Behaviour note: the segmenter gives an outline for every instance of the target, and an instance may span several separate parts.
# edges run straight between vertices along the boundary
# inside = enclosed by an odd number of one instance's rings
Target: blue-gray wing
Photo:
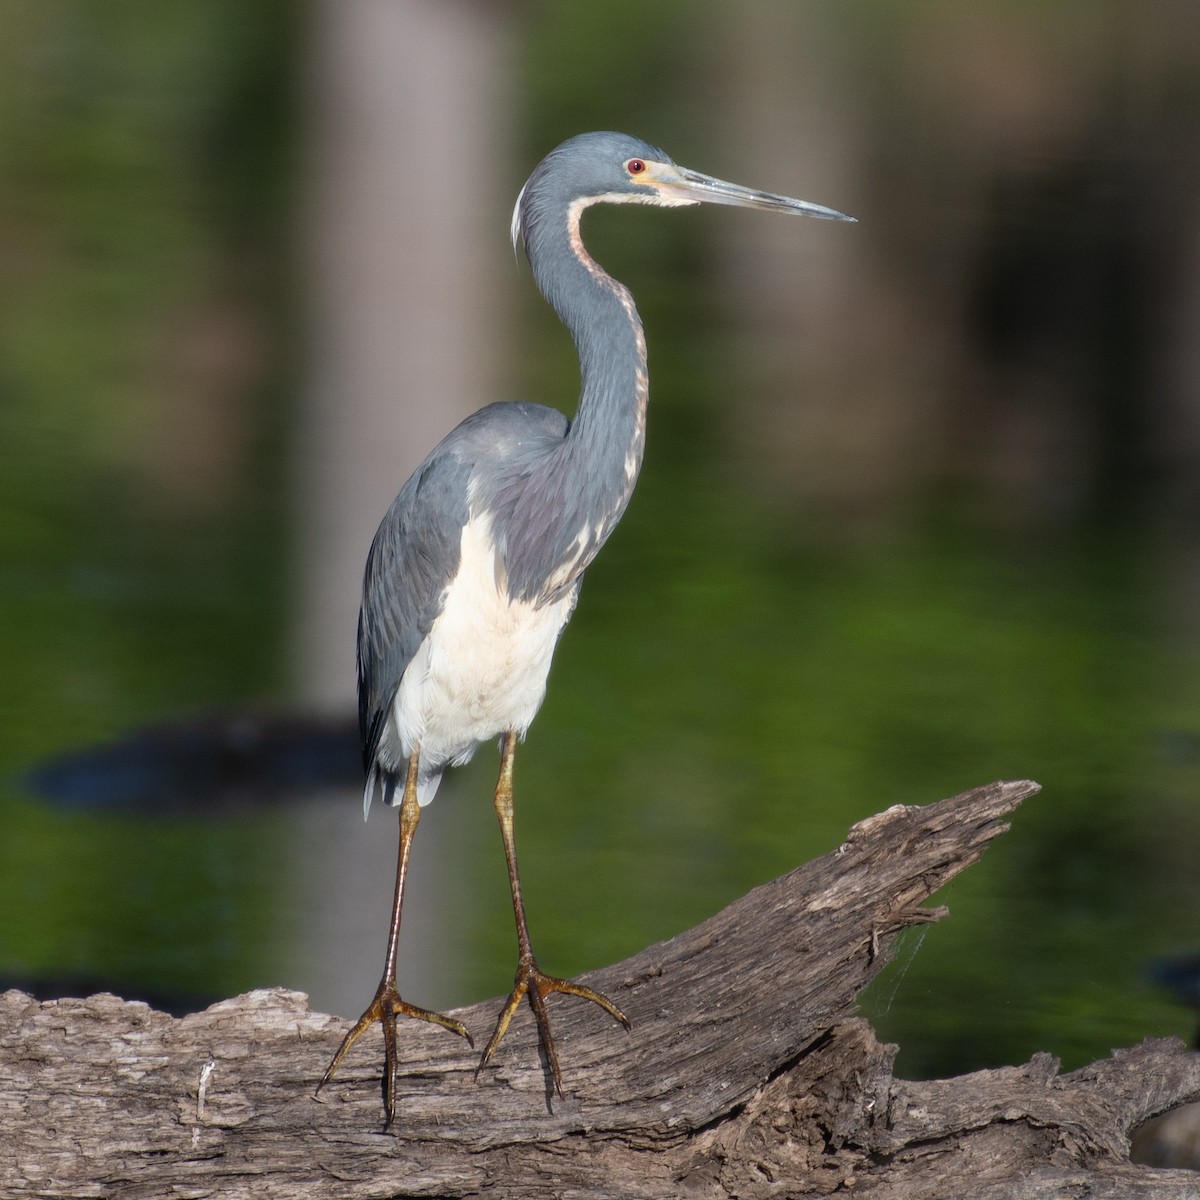
[[[442,609],[445,590],[458,572],[462,531],[469,518],[472,479],[486,497],[499,479],[519,479],[565,438],[568,420],[556,410],[521,402],[490,405],[464,420],[434,449],[404,485],[381,522],[368,555],[358,629],[358,695],[364,766],[369,773],[374,766],[390,709],[404,673]]]
[[[364,767],[369,773],[375,761],[389,712],[403,674],[440,611],[444,589],[458,570],[462,527],[467,523],[470,465],[442,444],[423,462],[397,495],[380,525],[367,558],[358,628],[358,696]]]

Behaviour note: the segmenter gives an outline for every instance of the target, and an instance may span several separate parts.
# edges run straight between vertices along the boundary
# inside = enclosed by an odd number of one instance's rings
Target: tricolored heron
[[[421,807],[431,802],[446,767],[467,763],[481,743],[499,737],[502,763],[493,801],[502,832],[517,933],[518,963],[514,982],[479,1064],[489,1062],[523,998],[528,997],[556,1091],[562,1095],[562,1077],[545,1002],[549,993],[565,993],[594,1002],[628,1029],[630,1023],[616,1005],[598,991],[542,973],[531,949],[516,854],[513,824],[513,754],[543,701],[553,651],[577,601],[582,576],[624,513],[642,462],[648,381],[643,330],[631,293],[591,259],[580,238],[581,215],[593,203],[627,203],[674,206],[710,202],[848,221],[842,213],[808,202],[734,185],[678,166],[659,149],[628,135],[602,131],[573,137],[539,163],[518,196],[512,219],[512,240],[522,242],[539,289],[573,336],[581,363],[582,390],[573,422],[554,409],[527,403],[495,403],[473,414],[447,435],[404,484],[378,529],[367,560],[358,631],[358,696],[366,782],[364,816],[377,789],[387,805],[399,805],[400,838],[394,900],[383,976],[373,1001],[344,1038],[317,1088],[326,1084],[357,1040],[375,1021],[382,1024],[385,1044],[384,1101],[389,1126],[395,1116],[396,1018],[402,1015],[433,1022],[473,1043],[468,1029],[452,1017],[415,1007],[400,997],[394,974],[408,861]]]

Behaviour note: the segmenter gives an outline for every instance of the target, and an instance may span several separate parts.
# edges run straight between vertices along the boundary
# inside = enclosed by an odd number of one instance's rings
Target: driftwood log
[[[493,1066],[476,1077],[476,1058],[459,1040],[412,1021],[402,1026],[407,1063],[398,1085],[398,1119],[391,1132],[382,1132],[379,1046],[357,1049],[318,1101],[312,1090],[346,1026],[341,1019],[308,1011],[304,995],[280,990],[254,991],[180,1020],[110,995],[39,1003],[15,990],[0,997],[0,1195],[9,1196],[159,1198],[164,1197],[610,1197],[711,1200],[844,1195],[905,1200],[920,1197],[1200,1197],[1200,1174],[1137,1167],[1128,1161],[1129,1134],[1142,1121],[1200,1095],[1200,1057],[1173,1041],[1149,1042],[1063,1076],[1052,1058],[941,1081],[907,1082],[892,1076],[895,1047],[878,1044],[867,1022],[851,1017],[858,994],[887,961],[895,936],[908,925],[938,919],[946,910],[922,906],[936,889],[973,862],[1036,783],[997,783],[927,807],[894,808],[855,825],[841,848],[751,892],[700,926],[586,979],[612,997],[634,1022],[627,1035],[593,1005],[554,1001],[557,1038],[573,1095],[552,1097],[529,1013],[519,1015]],[[473,1031],[489,1029],[498,1000],[456,1013]]]

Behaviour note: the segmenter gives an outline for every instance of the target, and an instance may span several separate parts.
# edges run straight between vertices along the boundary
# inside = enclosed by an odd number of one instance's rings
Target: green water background
[[[1200,704],[1185,582],[1195,536],[1170,486],[1197,466],[1186,444],[1170,468],[1135,450],[1173,432],[1153,403],[1158,364],[1137,334],[1178,315],[1177,297],[1126,290],[1135,316],[1113,321],[1104,363],[1134,364],[1095,394],[1128,416],[1113,453],[1096,455],[1086,498],[1068,511],[1000,513],[989,487],[943,463],[898,512],[812,504],[772,490],[746,458],[731,460],[727,421],[751,352],[724,325],[700,225],[639,222],[617,239],[610,214],[596,214],[597,257],[636,289],[653,341],[655,392],[647,467],[626,520],[591,573],[520,764],[522,850],[542,961],[567,974],[617,959],[702,919],[745,890],[837,845],[851,822],[894,803],[923,803],[996,778],[1035,778],[1045,786],[980,864],[945,890],[952,919],[910,935],[864,1007],[911,1075],[967,1070],[1051,1050],[1073,1066],[1150,1034],[1190,1034],[1190,1017],[1150,984],[1145,968],[1154,957],[1198,948]],[[182,5],[40,3],[8,5],[0,62],[0,775],[11,776],[47,755],[169,717],[259,704],[287,708],[288,442],[296,411],[294,199],[303,10],[283,3]],[[286,810],[223,820],[57,812],[10,787],[0,797],[0,969],[13,975],[86,976],[218,996],[277,982]],[[520,18],[520,164],[576,129],[623,126],[699,145],[722,105],[680,75],[698,6],[569,3]],[[241,426],[236,458],[205,464],[196,495],[158,469],[155,444],[189,432],[162,427],[156,398],[205,374],[205,361],[180,364],[176,346],[205,324],[240,331],[209,383]],[[903,54],[939,55],[937,5],[915,5],[909,18],[861,4],[832,24],[878,70],[872,102],[886,113]],[[511,930],[497,845],[485,842],[486,864],[464,1001],[496,993],[511,971]],[[512,372],[520,394],[568,400],[576,383],[569,344],[530,302]],[[1152,172],[1197,96],[1184,75],[1151,59],[1139,165]],[[955,169],[910,135],[868,155],[884,182]],[[490,823],[491,757],[464,784],[481,798],[473,819]],[[1051,207],[1051,237],[1067,237],[1088,208]],[[1045,19],[1017,0],[987,5],[1019,26]],[[1095,7],[1065,4],[1056,20],[1088,28]],[[1198,174],[1185,163],[1178,184],[1194,207]],[[1093,145],[1098,160],[1118,151],[1116,132]],[[877,231],[868,252],[892,253]]]

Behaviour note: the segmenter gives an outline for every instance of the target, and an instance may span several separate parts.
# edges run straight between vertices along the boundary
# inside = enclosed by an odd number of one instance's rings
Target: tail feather
[[[381,768],[377,762],[371,768],[368,774],[363,795],[363,807],[364,821],[368,819],[370,809],[376,789],[380,791],[382,803],[390,807],[397,807],[402,800],[403,790],[400,774]],[[417,782],[417,796],[419,805],[423,807],[429,804],[434,798],[442,777],[442,769],[430,775],[419,774]]]
[[[378,771],[376,766],[372,766],[368,773],[364,789],[363,802],[363,810],[364,822],[368,819],[370,809],[378,778]]]

